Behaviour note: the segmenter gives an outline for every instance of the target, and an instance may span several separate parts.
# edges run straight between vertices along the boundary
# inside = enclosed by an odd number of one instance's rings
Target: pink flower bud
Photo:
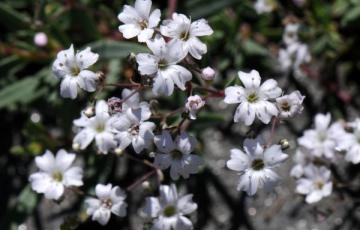
[[[47,35],[43,32],[40,32],[36,33],[34,37],[34,41],[35,45],[39,46],[40,47],[46,46],[48,42],[48,40]]]
[[[195,120],[196,118],[196,112],[205,105],[205,101],[199,96],[197,95],[193,95],[195,96],[189,96],[185,105],[186,111],[189,112],[190,119]]]
[[[215,76],[215,72],[214,69],[211,68],[211,67],[207,67],[202,70],[202,75],[201,75],[203,79],[209,81],[213,80]]]

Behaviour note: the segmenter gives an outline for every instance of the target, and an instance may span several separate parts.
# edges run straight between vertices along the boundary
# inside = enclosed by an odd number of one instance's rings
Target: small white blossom
[[[190,153],[195,149],[197,142],[195,138],[183,132],[173,141],[173,140],[168,130],[163,130],[162,134],[154,137],[154,142],[157,147],[156,156],[155,154],[154,164],[162,170],[166,169],[170,167],[170,175],[173,180],[177,180],[181,176],[185,178],[188,178],[190,174],[194,174],[198,172],[199,168],[203,163],[202,159],[198,156]]]
[[[341,151],[346,151],[345,160],[354,163],[352,164],[356,164],[360,163],[360,120],[358,117],[355,121],[348,124],[353,130],[351,133],[347,132],[344,131],[344,135],[339,136],[337,140],[337,149]]]
[[[66,187],[76,186],[77,187],[83,185],[82,178],[83,170],[79,167],[71,167],[75,159],[75,154],[69,153],[62,149],[57,152],[56,157],[53,154],[53,153],[47,150],[44,155],[35,157],[35,161],[36,165],[41,171],[34,173],[30,175],[29,180],[31,184],[32,189],[38,193],[43,193],[47,199],[51,199],[58,200],[63,194]]]
[[[198,95],[192,95],[194,96],[189,96],[185,105],[186,111],[189,112],[190,119],[196,120],[196,114],[198,110],[202,108],[205,104],[205,101]]]
[[[46,46],[48,42],[48,40],[47,35],[43,32],[40,32],[36,33],[34,37],[34,41],[35,45],[39,46],[40,47]]]
[[[299,91],[295,91],[290,94],[286,95],[276,98],[276,102],[279,112],[279,117],[283,118],[287,118],[292,117],[302,112],[303,108],[302,104],[305,97],[304,95],[303,97]]]
[[[238,192],[239,190],[246,191],[248,195],[254,195],[258,189],[263,187],[267,190],[269,190],[279,182],[279,176],[272,169],[278,166],[287,159],[288,155],[282,152],[280,145],[273,145],[268,148],[264,148],[260,143],[260,139],[245,139],[244,144],[244,151],[237,149],[231,149],[231,159],[227,161],[227,167],[232,170],[240,172],[241,176],[237,188]]]
[[[295,154],[293,158],[293,160],[295,163],[290,172],[290,176],[297,178],[300,178],[304,173],[304,167],[306,166],[314,160],[314,159],[313,155],[307,152],[305,151],[307,150],[298,149]]]
[[[329,113],[325,115],[323,114],[317,114],[315,117],[315,125],[314,129],[306,130],[303,136],[298,139],[299,146],[306,148],[309,153],[316,157],[320,157],[324,156],[329,159],[334,159],[335,149],[337,144],[336,142],[336,138],[344,134],[343,129],[339,128],[340,124],[336,123],[330,126],[331,119],[331,115]]]
[[[283,40],[286,45],[290,45],[295,43],[298,42],[298,32],[300,25],[296,23],[290,23],[285,26],[285,30],[283,36]]]
[[[122,217],[126,216],[126,212],[127,204],[125,201],[126,195],[124,191],[118,186],[112,187],[112,184],[102,185],[104,184],[97,184],[95,190],[97,198],[87,198],[84,202],[88,205],[87,212],[88,215],[92,216],[92,220],[98,222],[102,225],[106,225],[108,222],[112,213],[115,215]]]
[[[173,13],[172,15],[172,19],[163,21],[163,25],[161,25],[160,30],[162,35],[175,39],[181,42],[186,53],[190,53],[193,57],[197,59],[201,59],[203,54],[207,53],[207,46],[203,43],[202,43],[198,37],[212,35],[213,31],[205,19],[200,19],[193,22],[187,17],[183,14]]]
[[[307,203],[314,203],[320,201],[324,197],[326,197],[330,195],[332,191],[332,183],[330,179],[331,173],[325,166],[318,167],[311,164],[304,168],[304,177],[297,180],[296,192],[302,194],[306,195],[305,199]]]
[[[52,70],[56,77],[62,80],[60,88],[60,93],[62,97],[67,98],[75,99],[78,94],[78,87],[88,92],[94,92],[96,89],[96,82],[98,78],[97,74],[87,69],[98,60],[99,55],[91,51],[89,47],[79,52],[75,53],[73,46],[72,44],[69,49],[61,51],[57,54],[57,57],[52,66]]]
[[[73,122],[75,126],[80,128],[80,130],[74,138],[73,143],[75,144],[79,144],[79,148],[83,150],[95,139],[96,145],[100,153],[107,154],[109,150],[110,150],[116,147],[116,142],[114,138],[114,132],[113,123],[122,118],[119,116],[115,116],[111,117],[109,113],[107,103],[103,100],[101,100],[96,103],[95,110],[95,116],[89,118],[81,112],[81,117]]]
[[[181,196],[178,195],[176,187],[173,183],[170,186],[166,185],[161,185],[159,191],[160,189],[160,197],[147,197],[145,205],[143,211],[147,218],[153,218],[153,223],[152,230],[168,230],[172,229],[177,230],[189,230],[193,229],[192,222],[185,216],[194,212],[197,208],[197,204],[192,201],[192,194]]]
[[[268,13],[272,12],[275,8],[276,5],[275,0],[256,0],[254,7],[257,13],[259,14]]]
[[[215,78],[215,74],[216,74],[215,70],[208,66],[209,67],[207,67],[203,69],[202,68],[201,76],[203,80],[210,81],[214,79]]]
[[[261,79],[260,74],[255,70],[253,70],[249,73],[239,71],[239,77],[243,85],[244,86],[230,86],[225,89],[225,97],[224,102],[228,104],[235,104],[240,103],[236,110],[234,117],[234,122],[242,121],[248,126],[252,124],[257,116],[263,123],[268,124],[273,116],[278,116],[278,110],[273,102],[268,101],[276,98],[281,95],[282,91],[278,86],[277,82],[273,79],[266,80],[263,84],[260,85]]]
[[[181,42],[177,40],[173,40],[168,43],[167,44],[162,37],[158,36],[154,39],[148,41],[147,44],[149,48],[154,54],[141,53],[136,55],[136,59],[138,64],[138,69],[141,75],[147,75],[154,76],[153,91],[155,95],[165,95],[169,96],[173,93],[174,87],[174,83],[180,89],[184,91],[186,89],[185,84],[192,79],[192,75],[190,71],[178,64],[185,56],[186,54],[183,49]]]
[[[125,25],[119,25],[119,30],[123,35],[127,39],[129,39],[137,36],[139,42],[145,42],[153,36],[155,27],[157,27],[160,20],[161,13],[159,9],[154,10],[150,14],[152,2],[151,0],[136,0],[134,7],[125,4],[123,11],[118,15],[118,19]]]
[[[293,70],[296,77],[302,77],[305,75],[302,69],[303,65],[310,62],[311,60],[311,56],[307,45],[297,42],[294,43],[289,45],[284,49],[280,49],[279,51],[278,62],[280,63],[280,67],[282,71],[287,72],[291,70]]]

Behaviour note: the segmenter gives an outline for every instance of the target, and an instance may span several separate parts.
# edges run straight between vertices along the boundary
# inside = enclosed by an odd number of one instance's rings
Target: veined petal
[[[260,86],[261,78],[258,71],[254,70],[253,70],[249,73],[248,73],[240,71],[238,73],[239,77],[245,88],[257,88]]]
[[[54,182],[51,182],[44,193],[46,199],[52,199],[57,200],[63,195],[64,191],[64,187],[62,183],[56,182],[52,181]]]
[[[172,78],[165,73],[163,74],[162,72],[158,72],[154,80],[153,87],[153,93],[156,95],[164,95],[169,96],[173,93],[174,87],[174,83]]]
[[[150,39],[153,35],[154,31],[155,30],[147,28],[142,30],[141,31],[138,35],[138,41],[141,42],[145,42]]]
[[[175,149],[176,147],[176,146],[171,136],[169,131],[167,130],[163,130],[161,135],[159,135],[155,136],[154,141],[155,144],[160,151],[164,153],[168,153]]]
[[[255,110],[251,104],[247,102],[242,102],[237,108],[234,117],[234,122],[238,122],[242,121],[247,126],[249,126],[253,123],[255,119]]]
[[[136,9],[131,6],[127,5],[125,5],[122,12],[118,15],[118,19],[122,22],[126,24],[135,24],[142,20],[141,16],[139,14]]]
[[[237,171],[243,171],[249,167],[249,156],[240,150],[238,149],[231,149],[231,159],[226,162],[228,168]]]
[[[161,209],[160,203],[158,198],[154,197],[147,197],[145,202],[145,206],[143,210],[143,211],[148,217],[153,218],[157,217],[158,216]]]
[[[196,59],[200,60],[203,57],[201,56],[207,52],[207,46],[196,37],[192,37],[187,41],[188,49],[189,53]]]
[[[166,70],[162,71],[163,76],[166,76],[167,78],[171,78],[176,85],[182,90],[185,90],[185,84],[192,79],[192,75],[190,71],[189,71],[185,68],[179,65],[170,65]]]
[[[152,2],[151,0],[136,0],[135,3],[135,9],[143,19],[147,19],[149,18]]]
[[[82,186],[83,184],[82,178],[83,176],[83,170],[79,167],[73,167],[69,169],[64,173],[64,177],[63,182],[65,186]]]
[[[80,149],[84,149],[91,143],[95,136],[95,132],[92,129],[86,128],[82,130],[74,137],[73,143],[76,143],[80,145]]]
[[[157,58],[153,55],[145,53],[141,53],[136,55],[136,60],[138,64],[138,69],[141,75],[151,75],[155,74],[158,70],[158,62]]]
[[[279,88],[277,82],[273,79],[268,79],[262,84],[260,88],[260,92],[265,95],[267,96],[265,97],[272,99],[276,98],[280,96],[282,92],[281,88]]]
[[[136,24],[123,24],[125,25],[120,25],[118,28],[121,33],[122,33],[124,38],[129,39],[133,38],[134,37],[138,36],[141,31],[141,27]]]
[[[203,19],[198,19],[200,20],[197,20],[192,23],[191,22],[190,32],[191,36],[207,36],[212,34],[214,32],[208,24],[207,20]]]
[[[55,165],[56,169],[60,170],[62,172],[69,168],[75,159],[75,154],[71,153],[67,153],[65,150],[61,149],[57,152],[55,159]]]
[[[288,158],[288,155],[283,153],[280,145],[272,145],[272,146],[264,150],[264,157],[265,163],[266,165],[271,167],[275,166],[280,163],[284,161]]]
[[[81,70],[83,70],[87,68],[97,62],[99,55],[96,53],[92,52],[90,47],[87,47],[87,48],[81,51],[76,54],[76,62],[78,66]]]
[[[95,190],[96,196],[100,198],[101,199],[105,199],[110,198],[111,194],[112,186],[112,184],[108,183],[110,184],[105,185],[101,184],[97,184],[95,188]]]
[[[159,9],[155,9],[150,15],[149,20],[148,19],[149,26],[147,27],[152,28],[153,28],[157,26],[159,24],[161,15],[161,11]]]
[[[95,137],[96,141],[96,145],[97,145],[99,151],[104,154],[107,154],[109,150],[110,150],[116,147],[116,142],[114,138],[114,135],[108,132],[103,132],[101,133],[96,135]]]
[[[60,93],[62,97],[67,98],[75,99],[77,97],[78,85],[78,81],[77,77],[72,77],[68,75],[62,80],[60,88]]]
[[[176,145],[178,150],[185,154],[188,154],[192,152],[195,148],[197,144],[197,141],[195,137],[189,135],[185,132],[181,132],[181,134],[176,137],[175,142]]]
[[[98,78],[97,77],[96,73],[93,72],[88,70],[82,70],[79,74],[79,82],[78,80],[79,87],[88,92],[94,92],[96,89],[96,82]]]
[[[225,88],[225,95],[224,102],[228,104],[240,103],[241,102],[244,100],[244,88],[240,86],[232,86]]]

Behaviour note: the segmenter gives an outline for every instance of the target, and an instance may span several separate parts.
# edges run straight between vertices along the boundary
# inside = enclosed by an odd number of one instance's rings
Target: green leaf
[[[30,19],[27,15],[19,13],[13,9],[8,5],[4,3],[0,3],[0,24],[6,28],[13,31],[24,28],[28,28],[30,23]]]
[[[242,46],[244,50],[247,54],[252,55],[266,56],[268,54],[268,50],[261,45],[251,40],[245,40],[242,45]]]
[[[0,109],[5,107],[9,108],[13,108],[16,103],[26,104],[31,102],[40,96],[44,95],[46,88],[38,89],[41,78],[42,78],[50,74],[48,68],[46,68],[40,71],[35,75],[26,77],[13,83],[13,84],[7,86],[0,90]]]
[[[360,19],[360,6],[356,6],[356,7],[350,9],[345,15],[342,19],[341,21],[341,25],[346,26],[348,24],[357,20],[359,21]]]
[[[94,52],[98,53],[102,59],[111,59],[115,58],[119,59],[127,57],[130,53],[147,52],[149,51],[145,46],[139,45],[135,43],[122,41],[105,40],[101,40],[96,42],[88,44],[87,46],[90,46]]]
[[[192,19],[196,19],[204,17],[206,17],[215,13],[217,13],[226,7],[229,7],[238,3],[242,2],[242,0],[220,0],[222,1],[216,0],[211,1],[207,0],[203,0],[199,1],[186,1],[186,2],[185,6],[187,11],[190,15]]]

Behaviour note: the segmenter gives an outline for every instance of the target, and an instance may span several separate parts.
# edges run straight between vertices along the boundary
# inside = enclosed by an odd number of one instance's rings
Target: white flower
[[[190,174],[198,173],[199,168],[203,163],[202,159],[198,156],[190,153],[195,149],[197,142],[195,138],[183,132],[173,141],[173,140],[168,130],[163,130],[162,134],[158,136],[155,136],[154,141],[157,147],[157,151],[155,157],[154,164],[161,169],[166,169],[170,167],[170,175],[173,180],[177,180],[181,176],[185,178],[188,178]]]
[[[295,91],[290,94],[286,95],[276,98],[276,102],[279,112],[279,117],[283,118],[287,118],[292,117],[302,112],[303,108],[302,104],[305,97],[304,95],[303,97],[299,91]]]
[[[79,167],[71,167],[71,166],[75,159],[75,154],[69,153],[62,149],[57,152],[56,157],[54,157],[53,153],[47,150],[44,155],[35,157],[35,162],[40,171],[30,175],[29,180],[31,184],[32,189],[38,193],[43,193],[47,199],[51,199],[58,200],[62,196],[64,192],[64,188],[74,186],[83,186],[82,178],[83,170]]]
[[[290,176],[297,178],[299,178],[303,175],[304,171],[304,167],[306,166],[313,161],[314,158],[313,155],[307,152],[305,151],[307,150],[298,149],[295,154],[293,158],[293,161],[296,163],[292,168],[290,172]]]
[[[102,185],[104,184],[97,184],[95,190],[97,198],[88,198],[84,201],[88,206],[87,210],[87,214],[92,216],[92,220],[97,221],[102,225],[106,225],[108,222],[112,213],[118,216],[122,217],[126,216],[126,212],[127,204],[125,201],[126,195],[124,191],[118,186],[112,187],[112,184]]]
[[[331,119],[331,115],[329,113],[325,115],[323,114],[317,114],[315,117],[315,125],[314,129],[306,130],[303,136],[298,139],[299,145],[306,148],[309,153],[316,157],[320,157],[324,156],[329,159],[333,159],[335,151],[336,143],[336,138],[344,134],[342,129],[340,128],[338,122],[330,126]]]
[[[95,110],[95,116],[89,118],[82,113],[80,118],[73,121],[75,126],[80,128],[80,130],[74,138],[73,143],[78,144],[80,149],[85,149],[95,138],[96,145],[100,153],[107,154],[110,149],[116,148],[116,142],[114,138],[114,133],[115,131],[112,125],[115,122],[119,119],[121,119],[121,116],[115,116],[111,117],[108,111],[108,106],[104,100],[101,100],[96,103]]]
[[[337,140],[337,150],[344,151],[346,152],[345,159],[345,160],[354,163],[352,164],[356,164],[360,163],[360,119],[358,118],[353,122],[349,123],[349,127],[353,128],[353,132],[349,133],[345,133],[345,131],[344,130],[344,135],[340,135]]]
[[[207,53],[207,46],[203,43],[202,43],[198,37],[212,35],[213,31],[205,19],[200,19],[193,22],[187,17],[183,14],[173,13],[172,15],[172,19],[163,21],[163,25],[160,26],[160,30],[162,35],[181,41],[182,45],[186,52],[186,53],[190,53],[193,57],[197,59],[201,59],[203,54]]]
[[[302,194],[306,195],[306,199],[305,199],[307,203],[314,203],[320,201],[324,197],[326,197],[330,195],[332,191],[332,183],[330,179],[331,173],[325,166],[317,167],[311,164],[306,166],[304,170],[304,177],[297,180],[296,192]]]
[[[257,13],[259,14],[268,13],[274,10],[276,5],[275,1],[273,0],[256,0],[254,7]]]
[[[182,90],[185,90],[185,83],[191,80],[192,76],[191,72],[182,66],[177,64],[179,62],[184,58],[186,54],[183,49],[181,44],[178,40],[174,40],[168,43],[167,44],[162,37],[158,36],[153,40],[149,40],[147,43],[149,49],[154,53],[152,54],[141,53],[136,55],[136,59],[138,64],[138,69],[141,75],[149,75],[154,76],[153,91],[155,95],[159,95],[163,94],[168,96],[172,94],[174,89],[174,84]]]
[[[176,187],[173,183],[170,186],[166,185],[160,185],[160,197],[147,197],[146,200],[145,206],[143,211],[146,216],[153,219],[153,223],[152,230],[168,230],[172,229],[177,230],[190,230],[194,228],[191,222],[185,215],[189,215],[197,209],[197,204],[192,201],[192,194],[181,196],[178,195]]]
[[[283,40],[286,45],[290,45],[296,43],[298,40],[298,33],[299,27],[300,25],[296,23],[290,23],[286,25],[285,30],[283,36]]]
[[[239,71],[239,77],[242,82],[243,86],[230,86],[225,89],[225,97],[224,102],[228,104],[235,104],[240,103],[235,113],[234,118],[234,122],[242,121],[248,126],[252,124],[257,116],[263,123],[268,124],[273,116],[278,116],[278,110],[275,105],[268,100],[277,98],[281,95],[282,91],[278,86],[277,82],[273,79],[266,80],[262,85],[260,85],[261,79],[259,73],[255,70],[253,70],[249,73]]]
[[[258,189],[263,187],[267,190],[271,189],[279,180],[279,176],[272,169],[280,165],[283,161],[287,159],[288,155],[282,152],[280,145],[273,145],[265,150],[258,139],[245,139],[244,144],[244,152],[239,149],[231,149],[231,159],[227,161],[227,167],[232,170],[238,171],[241,175],[237,189],[238,191],[242,190],[247,192],[248,195],[254,195]]]
[[[210,81],[214,79],[215,77],[216,72],[215,71],[214,69],[208,66],[209,67],[207,67],[203,69],[202,68],[201,76],[203,80]]]
[[[190,119],[196,120],[196,112],[205,105],[205,101],[198,95],[192,95],[194,96],[189,96],[185,105],[186,111],[189,112]]]
[[[303,64],[309,63],[311,60],[311,56],[307,45],[297,42],[287,45],[286,49],[280,49],[278,59],[281,69],[286,72],[287,71],[293,70],[296,77],[303,77],[304,75],[302,68]]]
[[[99,56],[98,54],[92,52],[89,47],[75,54],[75,52],[72,44],[69,49],[61,51],[57,54],[57,57],[52,66],[52,70],[56,77],[62,80],[60,88],[60,93],[62,97],[67,98],[76,99],[78,92],[78,87],[88,92],[94,92],[96,89],[97,74],[87,69],[97,61]]]
[[[160,20],[161,13],[159,9],[157,9],[150,13],[151,9],[152,1],[150,0],[136,0],[134,7],[125,4],[123,11],[118,15],[118,19],[125,24],[119,26],[119,30],[123,35],[127,39],[129,39],[137,36],[139,42],[145,42],[151,38],[154,33],[154,29],[158,24]]]

